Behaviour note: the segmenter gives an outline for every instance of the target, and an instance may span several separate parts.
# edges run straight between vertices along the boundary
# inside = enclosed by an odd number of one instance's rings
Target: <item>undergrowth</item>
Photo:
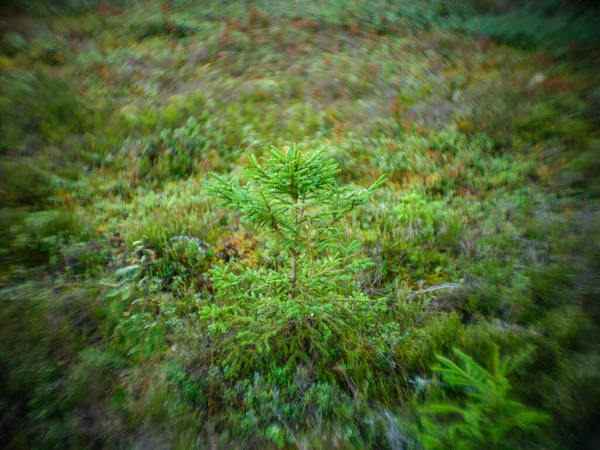
[[[0,43],[0,260],[0,436],[9,448],[595,448],[599,401],[598,302],[600,263],[598,145],[597,7],[591,2],[443,1],[257,2],[36,2],[10,1]]]

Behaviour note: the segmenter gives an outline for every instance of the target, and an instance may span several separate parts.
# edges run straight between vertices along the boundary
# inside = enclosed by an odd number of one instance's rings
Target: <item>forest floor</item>
[[[415,381],[429,377],[436,354],[446,354],[457,345],[482,362],[496,343],[509,355],[531,344],[537,349],[512,381],[518,399],[553,416],[555,423],[546,436],[558,448],[591,448],[599,399],[598,306],[600,263],[599,53],[576,45],[561,55],[537,48],[524,48],[442,27],[411,31],[398,27],[385,32],[357,23],[331,24],[308,18],[274,18],[260,10],[215,19],[154,5],[99,9],[83,14],[46,19],[20,18],[4,23],[0,78],[2,210],[0,214],[2,259],[0,330],[1,432],[8,435],[16,448],[38,448],[104,446],[114,448],[186,448],[186,442],[215,448],[295,445],[304,434],[309,447],[394,447],[398,427],[407,431],[414,420]],[[403,319],[394,321],[398,344],[387,355],[399,369],[396,397],[366,388],[351,402],[350,382],[337,373],[325,381],[308,369],[303,393],[284,391],[293,381],[280,373],[254,370],[228,378],[201,338],[208,320],[198,312],[212,301],[209,269],[234,260],[250,267],[277,266],[282,255],[268,253],[269,238],[241,223],[239,215],[216,208],[202,187],[211,173],[238,178],[251,153],[259,156],[271,145],[310,151],[326,146],[325,154],[340,164],[339,183],[365,188],[383,174],[389,179],[367,204],[355,209],[344,224],[344,242],[359,241],[361,254],[376,264],[361,275],[361,289],[371,298],[384,298],[400,306]],[[140,260],[140,251],[149,256],[136,278],[122,280],[123,270]],[[180,248],[181,235],[208,243],[210,251]],[[390,373],[374,369],[370,386],[386,383]],[[543,440],[526,448],[552,448]],[[411,431],[402,432],[408,446]],[[281,398],[272,394],[280,386]]]

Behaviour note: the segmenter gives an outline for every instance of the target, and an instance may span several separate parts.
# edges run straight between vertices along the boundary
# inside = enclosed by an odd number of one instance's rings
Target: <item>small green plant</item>
[[[440,364],[432,369],[441,375],[443,381],[448,387],[463,393],[467,396],[465,402],[432,402],[420,410],[424,435],[423,442],[426,449],[504,449],[514,448],[515,442],[512,438],[529,433],[539,433],[539,427],[549,422],[550,417],[515,400],[510,396],[511,386],[508,375],[523,363],[533,350],[528,349],[514,356],[500,357],[499,347],[495,345],[491,356],[488,371],[472,358],[455,347],[454,352],[459,362],[458,364],[442,355],[436,355]]]
[[[292,364],[299,361],[309,364],[327,365],[327,361],[338,361],[348,349],[356,346],[358,325],[353,325],[369,298],[359,292],[356,274],[373,264],[367,259],[354,258],[357,242],[344,247],[340,242],[340,221],[355,207],[365,203],[370,196],[384,181],[383,176],[366,190],[359,191],[338,185],[335,178],[339,170],[335,162],[325,158],[322,149],[306,156],[295,148],[283,152],[273,147],[262,165],[252,156],[244,173],[249,182],[242,187],[216,175],[207,192],[221,200],[221,204],[243,214],[243,220],[268,233],[275,241],[273,248],[288,256],[278,267],[254,269],[233,264],[211,270],[217,305],[206,306],[200,315],[211,322],[209,329],[227,339],[228,356],[224,363],[235,372],[243,366],[256,364],[256,354],[277,358],[277,363]],[[345,348],[340,342],[345,340],[353,341]],[[236,331],[231,339],[231,327]]]
[[[242,188],[213,174],[217,182],[209,187],[209,194],[221,199],[223,206],[242,212],[246,221],[272,234],[278,246],[284,249],[289,255],[289,270],[287,291],[291,301],[300,296],[302,300],[330,292],[338,283],[349,281],[349,277],[369,264],[367,260],[360,260],[348,265],[343,255],[349,253],[336,241],[340,234],[339,223],[355,206],[364,204],[374,191],[384,183],[385,177],[381,177],[367,190],[357,192],[348,187],[340,187],[334,179],[339,170],[335,161],[324,159],[322,149],[307,157],[294,148],[284,152],[272,147],[263,167],[252,155],[250,165],[244,171],[250,182]]]

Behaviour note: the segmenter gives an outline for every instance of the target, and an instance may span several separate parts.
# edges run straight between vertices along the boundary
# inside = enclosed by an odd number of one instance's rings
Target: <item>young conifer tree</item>
[[[213,174],[216,183],[210,184],[209,193],[220,199],[222,205],[242,213],[244,221],[271,234],[279,247],[285,250],[289,256],[289,266],[286,290],[290,300],[304,301],[309,297],[315,298],[338,291],[338,286],[348,286],[356,272],[367,267],[371,263],[364,259],[349,261],[347,257],[356,247],[355,243],[344,249],[338,241],[340,233],[339,222],[354,208],[365,203],[375,190],[386,181],[381,176],[369,189],[358,191],[337,185],[335,177],[339,170],[336,162],[325,158],[322,149],[306,156],[295,148],[283,152],[275,148],[270,148],[262,166],[252,154],[249,165],[243,172],[249,182],[242,187]]]
[[[284,151],[272,147],[260,164],[253,155],[244,171],[245,185],[216,176],[208,185],[208,193],[219,199],[221,205],[242,213],[242,220],[255,229],[270,234],[276,243],[269,251],[283,252],[287,256],[282,267],[253,269],[234,264],[212,270],[216,304],[204,309],[201,315],[213,321],[212,330],[229,337],[228,360],[237,370],[251,359],[255,362],[254,354],[271,354],[290,362],[297,360],[313,360],[337,352],[330,342],[350,330],[351,306],[369,299],[359,291],[356,274],[371,265],[370,260],[356,257],[357,242],[344,247],[340,242],[340,221],[354,208],[364,203],[385,180],[382,176],[369,189],[360,190],[340,186],[335,178],[339,171],[336,162],[325,157],[322,149],[306,155],[293,147]]]
[[[462,402],[453,401],[433,402],[420,409],[423,429],[423,442],[425,449],[513,449],[529,435],[540,435],[542,426],[550,423],[550,416],[540,411],[530,408],[516,400],[511,394],[512,387],[508,376],[526,360],[532,352],[531,347],[516,355],[500,357],[499,346],[494,346],[487,369],[459,349],[454,348],[457,362],[437,354],[438,366],[434,366],[433,370],[440,374],[446,386],[465,394],[466,399]]]

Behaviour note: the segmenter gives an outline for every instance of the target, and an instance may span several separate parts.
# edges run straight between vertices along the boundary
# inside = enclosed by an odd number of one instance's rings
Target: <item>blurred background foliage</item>
[[[442,0],[368,1],[41,1],[12,0],[2,4],[0,58],[0,438],[11,448],[419,448],[432,440],[459,449],[446,432],[461,422],[453,415],[432,428],[422,409],[439,403],[486,411],[485,402],[472,406],[468,390],[446,385],[433,368],[438,354],[450,357],[457,346],[484,369],[498,345],[502,355],[516,355],[529,346],[533,352],[505,378],[512,390],[504,397],[551,416],[551,424],[532,434],[519,429],[502,440],[507,448],[595,448],[600,407],[599,298],[600,275],[600,119],[598,3],[594,1]],[[246,150],[261,157],[265,146],[294,144],[304,153],[321,147],[339,166],[338,183],[361,188],[385,174],[389,181],[342,223],[341,245],[359,241],[359,255],[374,262],[357,275],[360,291],[379,305],[377,330],[365,338],[351,365],[324,357],[289,366],[264,356],[259,370],[232,370],[215,352],[230,351],[227,342],[214,340],[218,326],[235,318],[215,300],[211,271],[229,265],[277,271],[286,264],[286,255],[272,250],[273,240],[241,222],[239,213],[217,208],[203,186],[210,173],[237,179],[248,160]],[[336,341],[351,348],[358,336],[350,326]],[[490,443],[470,439],[473,448],[490,448]]]

